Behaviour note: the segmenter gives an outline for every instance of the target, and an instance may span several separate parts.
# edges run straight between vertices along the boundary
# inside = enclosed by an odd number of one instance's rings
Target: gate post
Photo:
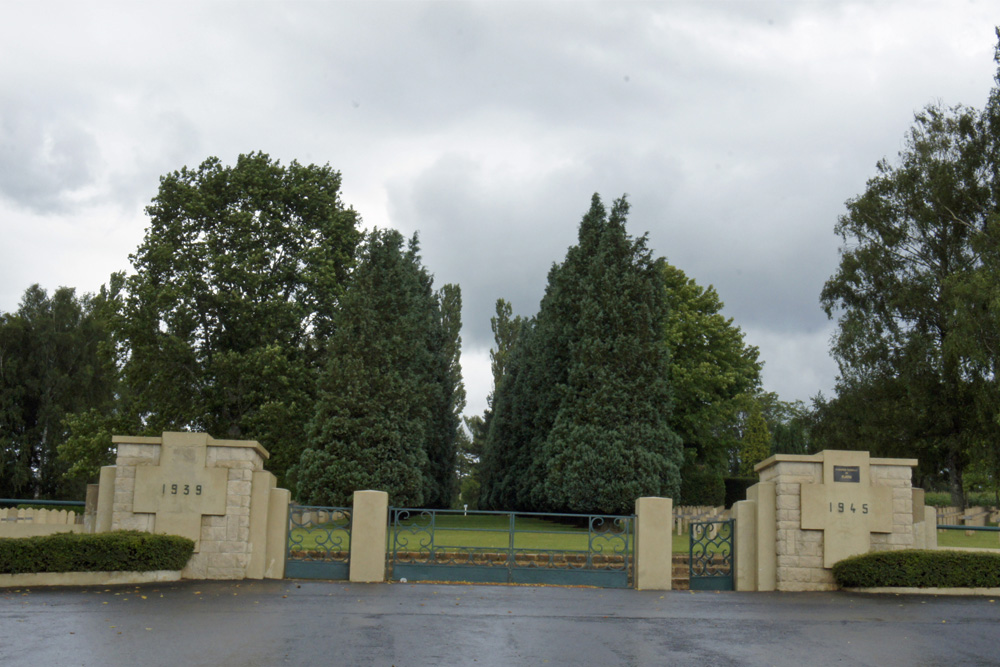
[[[265,559],[263,577],[271,579],[282,579],[285,575],[288,548],[289,514],[288,508],[292,497],[289,490],[278,488],[270,488],[268,500],[265,531]]]
[[[757,503],[751,499],[735,502],[732,508],[732,516],[735,521],[734,551],[735,556],[734,591],[758,591],[757,573],[758,569],[757,556]]]
[[[635,505],[636,521],[634,559],[634,587],[639,590],[670,590],[672,585],[672,499],[655,497],[638,498]]]
[[[349,578],[351,582],[384,582],[386,566],[386,544],[388,513],[388,493],[381,491],[365,490],[354,492],[350,550],[350,571]]]

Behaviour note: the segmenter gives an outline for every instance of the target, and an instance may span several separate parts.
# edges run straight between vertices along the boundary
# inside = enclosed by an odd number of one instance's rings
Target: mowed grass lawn
[[[440,514],[435,517],[434,543],[435,549],[461,548],[506,549],[510,546],[510,521],[508,516],[483,514]],[[587,551],[590,536],[586,527],[529,516],[516,516],[514,549],[566,551]],[[336,529],[330,532],[320,528],[294,528],[292,534],[293,548],[305,550],[323,549],[329,544],[341,540],[338,549],[349,550],[349,536],[344,529]],[[390,528],[387,549],[391,551],[393,547],[401,551],[416,551],[420,549],[420,543],[429,539],[429,533],[423,529],[429,522],[427,518],[417,517],[395,529]],[[621,550],[625,539],[623,533],[597,531],[594,532],[593,547],[610,554]],[[686,532],[681,535],[673,534],[673,553],[688,553],[688,536]],[[632,553],[634,534],[631,530],[628,539],[628,549]]]
[[[986,548],[993,549],[1000,549],[1000,532],[988,531],[973,531],[968,536],[964,530],[956,530],[950,529],[944,530],[938,529],[938,543],[939,547]]]

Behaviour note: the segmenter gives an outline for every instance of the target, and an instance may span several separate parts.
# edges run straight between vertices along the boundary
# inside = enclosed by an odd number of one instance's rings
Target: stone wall
[[[908,459],[869,459],[867,452],[845,452],[829,450],[815,455],[776,455],[757,465],[761,485],[774,484],[774,517],[757,514],[757,531],[767,531],[773,524],[774,540],[773,580],[775,589],[781,591],[820,591],[837,589],[831,570],[832,563],[854,553],[911,548],[915,545],[913,492],[911,488],[912,467],[918,462]],[[758,544],[757,563],[767,564],[768,544]],[[835,468],[849,471],[847,479],[837,481],[831,477]],[[810,497],[809,505],[804,514],[803,495],[808,489]],[[766,573],[758,573],[758,579],[766,580]],[[748,495],[754,503],[755,493]]]
[[[113,483],[113,502],[110,530],[125,529],[181,535],[196,541],[195,553],[181,574],[186,579],[242,579],[248,577],[283,576],[283,560],[279,568],[265,567],[269,540],[273,551],[283,553],[284,535],[269,535],[268,515],[270,500],[285,498],[285,508],[270,508],[273,512],[287,511],[287,495],[275,495],[275,477],[262,469],[268,454],[256,441],[218,441],[203,433],[164,433],[162,438],[114,436],[117,452],[116,465],[102,472],[102,484]],[[137,479],[140,475],[146,488],[137,493]],[[172,453],[164,457],[165,447]]]
[[[830,590],[836,588],[831,571],[823,569],[823,531],[801,530],[801,484],[822,483],[822,462],[789,461],[760,470],[760,481],[775,483],[776,526],[775,531],[775,584],[778,591],[801,591]]]
[[[915,541],[914,530],[914,517],[912,479],[912,467],[901,465],[879,465],[876,459],[872,461],[871,469],[872,485],[892,487],[892,533],[884,534],[872,533],[871,538],[871,551],[883,551],[914,548]]]

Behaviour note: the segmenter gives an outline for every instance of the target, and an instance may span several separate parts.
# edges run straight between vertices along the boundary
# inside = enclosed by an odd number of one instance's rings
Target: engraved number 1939
[[[192,487],[188,484],[177,484],[175,483],[168,486],[165,482],[162,488],[162,492],[165,496],[169,493],[171,495],[192,495]],[[194,486],[193,491],[194,495],[202,495],[202,485],[199,484]]]

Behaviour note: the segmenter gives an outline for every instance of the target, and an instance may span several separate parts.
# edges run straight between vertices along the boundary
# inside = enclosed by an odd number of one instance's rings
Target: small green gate
[[[693,522],[690,525],[690,541],[689,562],[690,590],[734,590],[735,554],[734,546],[735,524],[734,519],[715,521]]]
[[[391,508],[389,529],[391,579],[397,581],[455,581],[485,583],[539,583],[624,588],[631,586],[634,516],[556,514]]]
[[[288,514],[289,526],[285,577],[291,578],[324,579],[349,579],[349,574],[352,509],[347,507],[329,507],[290,505]]]

